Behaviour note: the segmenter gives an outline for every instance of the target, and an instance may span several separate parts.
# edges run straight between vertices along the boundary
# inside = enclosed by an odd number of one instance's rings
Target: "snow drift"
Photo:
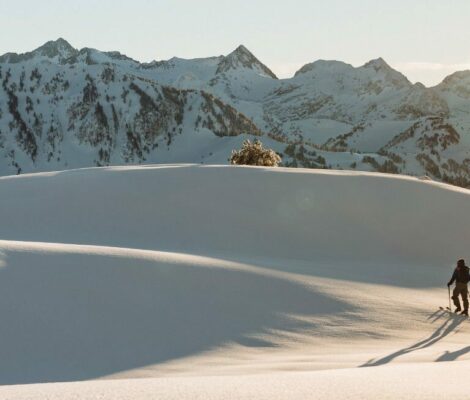
[[[468,239],[470,232],[470,191],[415,178],[367,173],[216,166],[168,165],[87,169],[0,178],[0,384],[69,381],[107,377],[121,378],[199,375],[242,375],[301,370],[314,380],[321,378],[315,370],[380,366],[392,363],[427,363],[439,361],[469,360],[468,329],[465,320],[458,320],[437,309],[447,302],[445,284],[456,258],[468,257]],[[351,369],[350,378],[364,373]],[[334,379],[334,371],[329,371],[328,379]]]
[[[0,221],[0,237],[13,240],[88,244],[179,252],[203,255],[219,254],[229,257],[257,256],[276,259],[369,261],[398,260],[432,266],[452,262],[458,254],[464,255],[468,247],[467,239],[470,229],[466,217],[469,213],[468,191],[409,178],[378,174],[241,167],[172,165],[162,166],[99,168],[1,178]]]

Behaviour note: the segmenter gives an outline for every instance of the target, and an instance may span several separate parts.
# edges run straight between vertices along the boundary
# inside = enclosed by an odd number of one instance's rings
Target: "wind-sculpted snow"
[[[2,193],[0,200],[0,238],[19,240],[103,245],[184,252],[205,255],[222,254],[237,257],[241,254],[262,257],[269,254],[275,258],[293,258],[301,260],[328,259],[376,262],[385,254],[409,262],[421,262],[431,266],[453,261],[453,254],[465,253],[470,228],[462,216],[470,213],[466,192],[451,191],[445,186],[432,185],[417,179],[344,172],[312,173],[308,170],[176,165],[170,166],[121,167],[77,170],[10,178],[0,178]],[[426,240],[415,241],[422,232],[427,232]],[[445,239],[445,251],[434,251]],[[330,249],[333,241],[336,249]]]
[[[352,306],[303,285],[288,275],[216,259],[177,254],[116,248],[0,241],[2,268],[0,272],[0,312],[3,327],[0,339],[0,384],[80,380],[95,378],[189,356],[232,342],[255,347],[274,346],[269,340],[261,338],[272,330],[293,331],[306,328],[310,324],[288,317],[292,315],[310,315],[314,309],[335,313],[340,313],[352,310]]]
[[[441,398],[444,388],[436,386],[432,376],[464,369],[470,359],[468,322],[437,308],[448,304],[446,284],[457,258],[469,258],[470,206],[468,190],[416,178],[367,173],[297,169],[185,165],[177,164],[83,169],[0,178],[0,383],[9,385],[105,378],[109,379],[152,378],[114,382],[1,387],[0,398],[73,398],[77,392],[112,399],[124,395],[146,399],[159,393],[165,398],[184,398],[198,393],[205,398],[263,398],[259,391],[280,398],[322,398],[333,393],[312,382],[330,382],[338,397],[350,392],[352,399],[405,397],[415,393],[408,375],[428,372],[421,398]],[[365,376],[389,383],[356,386]],[[276,382],[299,382],[287,391],[280,390]],[[207,381],[222,385],[207,393]],[[468,390],[467,383],[456,389],[455,394]],[[225,392],[236,383],[240,391]]]

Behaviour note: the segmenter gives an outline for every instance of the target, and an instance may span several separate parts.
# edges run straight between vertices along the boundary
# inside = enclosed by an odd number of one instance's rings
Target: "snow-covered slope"
[[[457,257],[469,258],[467,240],[470,234],[470,191],[415,178],[367,173],[297,169],[183,165],[150,166],[97,168],[0,178],[0,319],[0,384],[19,384],[103,378],[114,378],[120,381],[0,387],[0,397],[66,399],[81,396],[108,398],[179,398],[299,398],[331,398],[332,394],[356,399],[407,398],[437,399],[448,393],[465,394],[469,385],[453,376],[468,367],[470,331],[469,323],[437,309],[448,304],[445,285]],[[453,374],[444,387],[435,377]]]
[[[24,400],[42,399],[55,400],[72,400],[79,399],[146,400],[150,399],[181,400],[200,398],[208,400],[232,399],[237,400],[278,400],[293,399],[320,400],[343,399],[378,400],[382,399],[425,400],[453,397],[467,398],[468,386],[462,375],[462,364],[467,367],[467,363],[440,363],[432,365],[413,364],[385,367],[374,369],[334,370],[315,372],[296,372],[292,373],[280,372],[243,376],[219,376],[172,378],[62,383],[0,387],[0,395],[7,399]]]
[[[351,169],[430,176],[435,179],[466,187],[470,186],[470,82],[468,71],[454,73],[433,89],[419,83],[414,84],[379,57],[357,68],[342,62],[321,60],[305,65],[291,79],[280,79],[245,47],[240,46],[228,55],[188,60],[175,57],[169,60],[141,63],[117,52],[104,52],[89,48],[75,49],[62,38],[24,54],[8,53],[0,58],[0,175],[101,165],[154,162],[226,163],[232,149],[244,139],[259,136],[282,155],[284,166]]]

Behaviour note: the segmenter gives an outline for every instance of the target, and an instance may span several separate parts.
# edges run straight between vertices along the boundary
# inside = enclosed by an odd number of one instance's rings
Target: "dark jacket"
[[[451,279],[448,284],[448,286],[452,285],[454,282],[467,284],[470,280],[470,278],[469,267],[465,266],[463,267],[457,268],[455,269]]]

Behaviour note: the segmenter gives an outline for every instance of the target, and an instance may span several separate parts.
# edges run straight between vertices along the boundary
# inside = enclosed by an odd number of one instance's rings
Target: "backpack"
[[[463,282],[461,283],[466,283],[470,282],[470,272],[469,267],[465,266],[459,273],[459,277],[458,281]]]

